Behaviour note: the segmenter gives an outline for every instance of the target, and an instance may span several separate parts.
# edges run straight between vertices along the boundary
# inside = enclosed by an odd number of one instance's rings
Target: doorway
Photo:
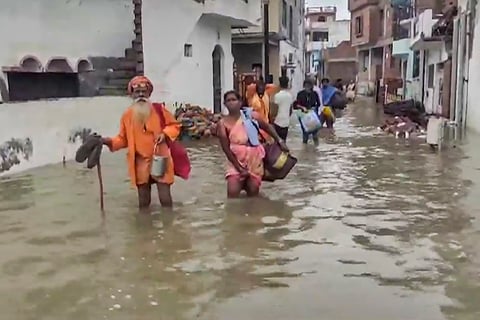
[[[223,60],[223,50],[220,45],[216,45],[214,49],[212,54],[213,76],[213,91],[214,113],[221,113],[222,109],[222,76],[223,72],[222,68]]]

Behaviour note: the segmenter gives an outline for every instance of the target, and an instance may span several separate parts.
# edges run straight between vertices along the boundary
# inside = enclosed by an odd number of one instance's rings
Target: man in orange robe
[[[174,140],[179,136],[181,127],[174,117],[166,108],[161,109],[166,123],[162,125],[159,115],[149,99],[153,90],[153,85],[147,77],[137,76],[131,80],[128,86],[128,91],[135,102],[123,113],[120,123],[120,130],[117,136],[103,139],[104,144],[113,152],[126,148],[128,170],[132,185],[138,189],[139,208],[148,208],[151,203],[151,185],[156,184],[161,205],[167,207],[172,207],[171,186],[174,182],[174,172],[173,161],[166,139]],[[151,176],[152,159],[154,155],[165,157],[167,162],[165,173],[161,176]]]

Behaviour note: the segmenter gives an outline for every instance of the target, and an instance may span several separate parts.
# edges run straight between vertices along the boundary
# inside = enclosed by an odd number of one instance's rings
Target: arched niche
[[[86,59],[80,59],[77,64],[77,72],[80,73],[91,71],[93,70],[93,66],[91,62]]]
[[[28,55],[21,60],[19,65],[23,71],[32,72],[41,72],[43,71],[43,67],[39,59],[34,56]]]
[[[74,71],[68,62],[65,58],[54,58],[50,59],[46,66],[45,71],[48,72],[70,73],[74,73]]]

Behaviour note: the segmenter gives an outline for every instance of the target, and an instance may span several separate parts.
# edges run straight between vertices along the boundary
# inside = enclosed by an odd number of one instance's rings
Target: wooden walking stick
[[[102,212],[102,215],[104,215],[104,194],[103,181],[101,167],[100,160],[97,165],[97,174],[99,182],[100,194],[100,208]]]

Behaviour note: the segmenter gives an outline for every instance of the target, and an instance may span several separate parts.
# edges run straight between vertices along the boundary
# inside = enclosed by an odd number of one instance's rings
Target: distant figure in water
[[[229,114],[220,120],[218,128],[218,136],[223,150],[228,160],[226,175],[227,185],[227,194],[229,198],[238,198],[243,190],[247,192],[247,196],[252,197],[258,196],[264,173],[263,160],[265,156],[265,150],[261,142],[261,137],[259,133],[260,128],[270,135],[279,145],[283,151],[288,151],[286,144],[280,138],[272,126],[265,121],[263,116],[254,111],[250,108],[242,107],[242,102],[241,97],[236,91],[229,91],[224,94],[224,103],[229,112]]]
[[[308,79],[304,81],[304,89],[298,92],[296,99],[293,104],[293,109],[300,110],[306,112],[313,110],[317,113],[319,108],[321,104],[321,100],[317,93],[314,90],[314,86],[312,81]],[[318,144],[318,130],[311,132],[306,132],[302,125],[301,127],[302,133],[302,138],[303,144],[307,144],[310,137],[311,136],[315,144]]]
[[[159,200],[163,207],[172,207],[171,186],[174,182],[174,172],[173,161],[166,139],[174,140],[179,136],[181,127],[174,117],[166,108],[162,108],[163,116],[165,120],[164,126],[162,126],[159,115],[152,105],[150,98],[154,87],[148,78],[141,76],[137,76],[131,80],[128,86],[128,90],[134,102],[122,115],[120,123],[120,129],[117,136],[109,138],[103,138],[103,143],[109,147],[112,152],[125,148],[128,150],[127,157],[128,169],[132,185],[138,190],[139,207],[143,209],[149,207],[151,203],[151,187],[154,183],[157,187]],[[151,176],[150,170],[154,154],[166,158],[166,171],[162,177]]]
[[[344,87],[343,80],[339,78],[339,79],[336,80],[335,87],[340,91],[344,91]]]
[[[322,100],[323,104],[319,111],[319,114],[322,125],[326,124],[327,128],[332,128],[335,121],[335,116],[332,108],[330,104],[332,98],[338,89],[330,84],[330,80],[328,78],[324,78],[321,82],[322,86],[321,88],[322,94]]]

